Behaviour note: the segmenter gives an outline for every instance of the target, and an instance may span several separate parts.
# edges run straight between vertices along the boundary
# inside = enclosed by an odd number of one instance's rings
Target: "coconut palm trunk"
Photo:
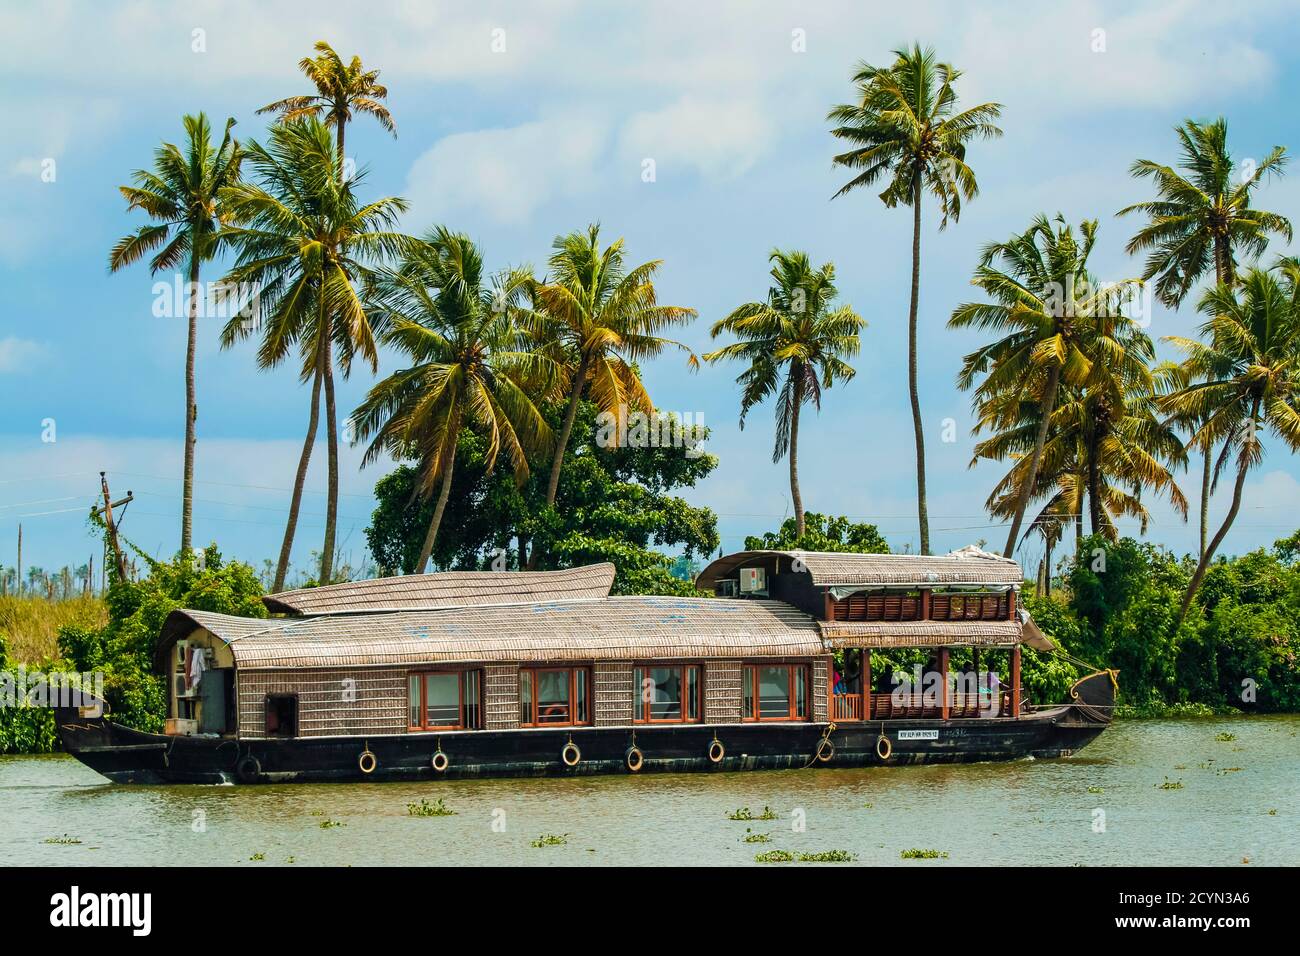
[[[445,510],[451,487],[455,461],[455,449],[453,444],[452,450],[444,466],[440,492],[431,521],[422,546],[416,569],[417,574],[425,573]]]
[[[1090,432],[1088,441],[1087,484],[1091,533],[1095,535],[1101,533],[1102,527],[1101,475],[1098,457],[1101,438],[1095,426]]]
[[[1229,530],[1237,515],[1242,499],[1244,485],[1247,473],[1247,466],[1244,462],[1239,465],[1237,477],[1234,486],[1232,502],[1225,520],[1211,541],[1207,550],[1202,554],[1185,594],[1175,627],[1175,632],[1180,627],[1188,612],[1191,603],[1207,571],[1211,560]]]
[[[1045,565],[1044,580],[1044,587],[1043,592],[1045,597],[1050,597],[1052,592],[1052,558],[1053,546],[1050,539],[1046,545],[1044,561]]]
[[[1043,451],[1049,430],[1051,414],[1054,411],[1060,376],[1060,365],[1053,365],[1050,371],[1043,400],[1040,406],[1041,417],[1029,468],[1024,482],[1018,492],[1016,506],[1004,553],[1007,558],[1012,557],[1025,512],[1037,478]]]
[[[295,479],[290,505],[288,519],[272,587],[272,594],[284,590],[305,482],[319,424],[319,412],[322,377],[319,364],[314,374],[308,427]]]
[[[554,504],[558,491],[558,486],[565,453],[580,403],[588,367],[588,357],[583,355],[576,370],[568,401],[568,405],[554,456],[548,483],[546,503],[549,507]]]
[[[186,413],[183,475],[181,547],[181,555],[188,560],[192,547],[192,520],[197,408],[195,371],[197,343],[197,327],[199,304],[199,263],[197,255],[191,255],[189,272],[189,294],[188,327],[185,380],[186,394]]]
[[[1206,552],[1208,528],[1208,507],[1211,490],[1213,463],[1213,453],[1212,448],[1207,447],[1203,460],[1203,470],[1201,486],[1200,511],[1199,520],[1199,549],[1198,556],[1203,558]]]
[[[324,359],[322,370],[325,397],[328,452],[328,481],[326,523],[319,580],[322,585],[331,583],[336,535],[338,496],[339,452],[338,425],[332,364],[332,351],[329,336],[328,319],[323,332],[326,341],[323,347]]]
[[[547,506],[553,506],[557,496],[564,457],[579,407],[589,364],[589,359],[585,354],[580,361],[575,373],[561,430],[557,442],[548,483],[546,501]],[[534,541],[527,563],[527,570],[535,570],[540,558],[540,546]]]
[[[1204,456],[1199,519],[1199,557],[1204,559],[1207,549],[1207,540],[1209,525],[1209,500],[1211,496],[1214,449],[1212,445],[1207,445]],[[1216,237],[1214,244],[1215,276],[1217,284],[1231,283],[1233,277],[1230,248],[1224,237]]]
[[[930,552],[923,426],[919,401],[918,382],[917,332],[918,318],[921,231],[921,181],[918,175],[913,181],[913,222],[912,267],[908,336],[909,350],[909,391],[915,436],[920,553],[924,555]]]
[[[804,370],[800,368],[794,384],[793,403],[791,419],[788,457],[792,504],[796,521],[796,538],[801,539],[805,532],[805,514],[799,485],[797,459],[800,410],[804,396],[804,385],[803,378]]]

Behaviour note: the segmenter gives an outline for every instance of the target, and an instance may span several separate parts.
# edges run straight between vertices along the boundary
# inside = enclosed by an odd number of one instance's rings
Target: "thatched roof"
[[[805,657],[825,653],[815,620],[783,602],[702,598],[619,596],[607,598],[295,618],[253,620],[206,612],[179,610],[169,615],[157,650],[160,661],[173,641],[201,627],[230,645],[237,666],[243,669],[427,664],[439,662],[521,662],[719,658]]]
[[[758,564],[769,564],[771,559],[780,559],[780,570],[809,574],[814,586],[869,586],[929,587],[947,585],[973,585],[991,587],[1020,586],[1024,580],[1020,566],[1015,561],[969,546],[942,556],[763,550],[738,552],[717,559],[704,568],[695,581],[698,588],[709,590],[717,581],[730,577],[742,567]]]
[[[609,562],[582,567],[555,571],[455,571],[372,579],[283,592],[262,598],[271,613],[313,615],[386,610],[535,602],[607,597],[614,579],[615,569]]]
[[[1019,621],[1001,620],[997,621],[969,621],[947,622],[940,621],[864,622],[821,622],[820,629],[827,649],[858,647],[891,648],[950,646],[1008,646],[1019,642],[1022,637],[1022,626]]]

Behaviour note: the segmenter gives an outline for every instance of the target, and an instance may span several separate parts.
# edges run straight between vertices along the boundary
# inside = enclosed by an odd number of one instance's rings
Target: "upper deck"
[[[1015,621],[1016,597],[1024,576],[1017,562],[971,546],[942,556],[928,556],[764,550],[740,552],[715,559],[697,576],[696,585],[719,596],[769,598],[784,601],[825,622],[906,622]]]

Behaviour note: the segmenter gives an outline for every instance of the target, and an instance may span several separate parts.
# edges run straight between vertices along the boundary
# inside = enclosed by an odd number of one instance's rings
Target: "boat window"
[[[297,737],[298,700],[296,695],[284,694],[271,694],[266,696],[266,736],[271,737]]]
[[[698,687],[698,666],[693,665],[634,668],[634,721],[639,722],[675,722],[699,720]]]
[[[807,668],[802,665],[783,665],[750,665],[745,668],[744,694],[745,698],[744,720],[799,720],[808,718],[808,685]]]
[[[520,670],[520,724],[526,726],[570,726],[590,723],[590,676],[587,668],[531,668]]]
[[[524,724],[530,724],[533,720],[533,698],[532,694],[533,682],[531,671],[521,670],[519,674],[519,690],[520,712],[519,723]]]
[[[408,722],[412,729],[433,730],[481,729],[482,725],[481,688],[481,670],[425,672],[408,675]]]

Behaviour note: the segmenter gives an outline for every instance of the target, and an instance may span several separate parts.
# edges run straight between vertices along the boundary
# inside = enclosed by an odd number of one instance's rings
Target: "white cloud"
[[[649,157],[655,161],[658,175],[670,175],[676,167],[690,167],[711,178],[724,178],[739,175],[748,170],[766,150],[772,138],[772,127],[756,102],[731,99],[705,100],[688,94],[663,109],[637,113],[628,119],[620,135],[620,152],[635,162]]]
[[[514,127],[455,134],[441,139],[412,164],[404,194],[411,199],[413,222],[445,219],[449,211],[481,211],[498,222],[511,223],[526,221],[538,206],[588,190],[603,174],[599,164],[608,136],[604,124],[592,118],[565,117],[539,120]]]
[[[44,354],[45,348],[41,343],[11,336],[0,339],[0,373],[14,373],[26,371]]]

